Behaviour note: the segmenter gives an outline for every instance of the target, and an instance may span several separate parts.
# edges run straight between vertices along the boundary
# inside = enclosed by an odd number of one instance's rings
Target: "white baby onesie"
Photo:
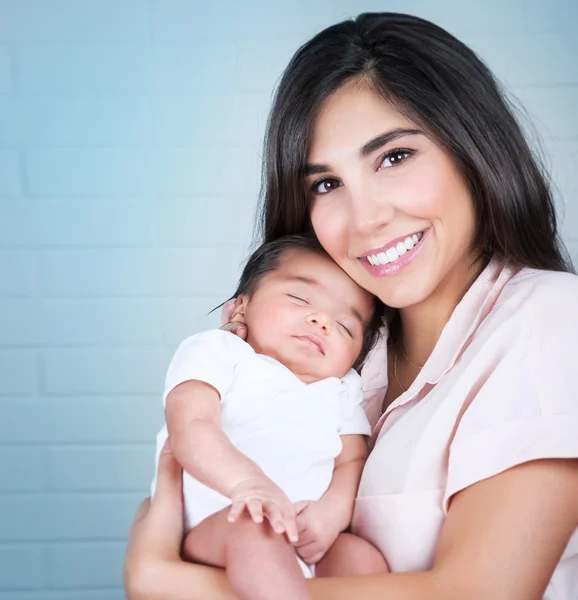
[[[238,336],[222,330],[210,330],[185,339],[176,351],[167,373],[163,403],[171,389],[188,380],[201,380],[213,386],[221,395],[221,427],[237,449],[257,463],[272,480],[283,489],[291,501],[318,500],[328,488],[333,474],[334,460],[342,450],[341,435],[350,434],[370,435],[371,429],[362,405],[361,377],[352,369],[341,379],[333,377],[309,384],[304,383],[286,367],[275,359],[257,353]],[[183,485],[186,531],[193,527],[205,518],[231,504],[230,499],[211,489],[184,472]],[[156,462],[167,437],[166,424],[157,436]]]

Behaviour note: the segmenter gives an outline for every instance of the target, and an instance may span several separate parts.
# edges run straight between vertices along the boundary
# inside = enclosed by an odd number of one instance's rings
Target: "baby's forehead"
[[[288,249],[281,256],[275,270],[279,277],[290,280],[300,281],[306,284],[315,285],[320,285],[334,283],[338,283],[344,286],[348,285],[353,288],[357,286],[341,268],[326,254],[309,249]]]
[[[368,313],[368,318],[373,312],[373,295],[353,281],[329,256],[309,250],[292,251],[285,252],[276,270],[276,279],[287,283],[291,282],[330,294],[336,303],[343,304],[345,309],[353,307],[359,311]]]

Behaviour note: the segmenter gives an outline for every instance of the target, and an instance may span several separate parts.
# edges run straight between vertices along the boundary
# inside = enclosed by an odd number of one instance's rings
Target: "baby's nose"
[[[308,315],[306,320],[310,325],[314,325],[320,328],[327,333],[330,333],[331,329],[331,324],[332,320],[330,316],[326,312],[322,311],[318,311]]]

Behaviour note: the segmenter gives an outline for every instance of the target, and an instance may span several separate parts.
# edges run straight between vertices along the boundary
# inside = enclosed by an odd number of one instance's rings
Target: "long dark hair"
[[[453,159],[461,171],[471,192],[477,219],[477,228],[474,244],[484,258],[502,258],[517,264],[542,269],[574,272],[573,265],[558,233],[556,214],[549,182],[540,162],[530,149],[510,106],[490,71],[472,50],[441,28],[418,17],[393,13],[366,13],[323,30],[298,50],[287,67],[278,86],[269,119],[265,141],[261,196],[260,237],[267,241],[289,234],[306,232],[311,230],[304,181],[304,171],[315,117],[322,102],[344,84],[352,79],[363,79],[405,116],[423,128]]]

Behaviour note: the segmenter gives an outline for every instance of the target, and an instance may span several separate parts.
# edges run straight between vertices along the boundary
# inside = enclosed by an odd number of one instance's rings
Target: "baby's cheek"
[[[342,341],[335,350],[335,355],[333,361],[333,365],[336,371],[342,372],[342,376],[346,374],[355,362],[360,351],[361,348],[357,349],[357,345],[353,345]]]

